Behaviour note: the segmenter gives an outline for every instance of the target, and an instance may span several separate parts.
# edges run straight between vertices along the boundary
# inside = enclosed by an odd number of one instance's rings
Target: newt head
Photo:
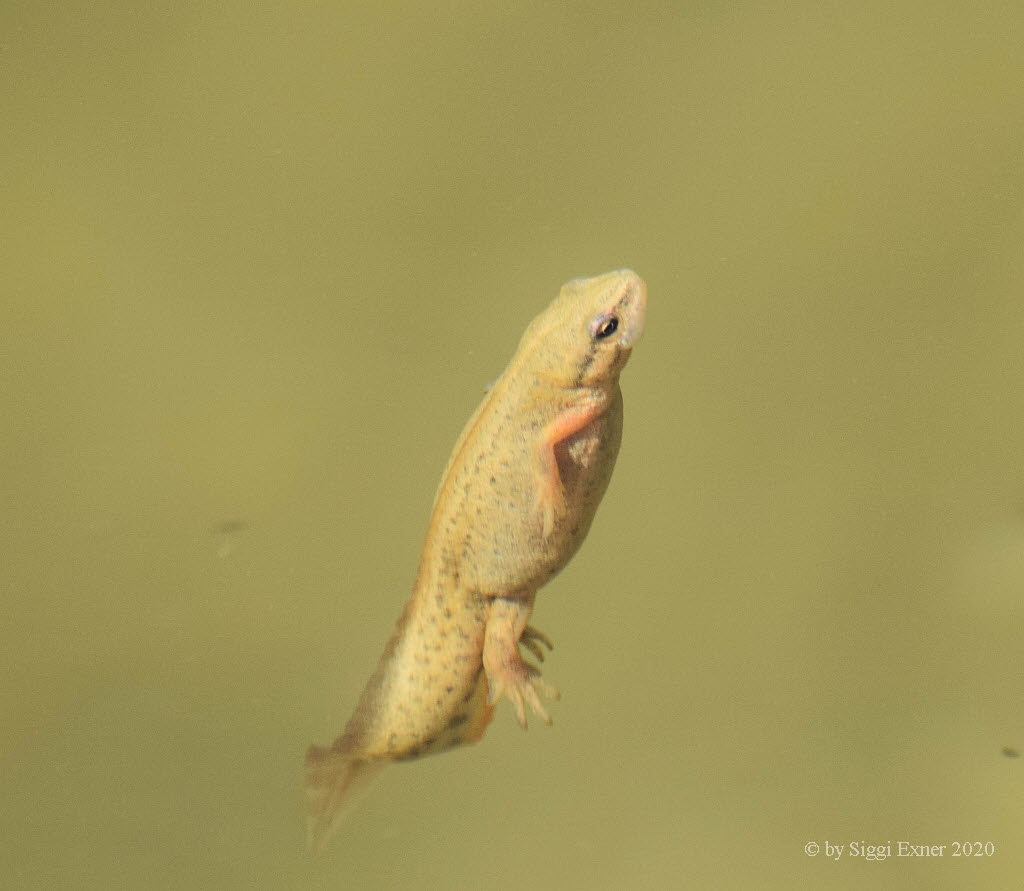
[[[643,331],[646,314],[647,290],[645,282],[632,270],[622,269],[594,277],[573,279],[564,285],[555,301],[533,321],[524,335],[520,349],[530,355],[530,363],[537,375],[574,387],[589,387],[614,382]]]

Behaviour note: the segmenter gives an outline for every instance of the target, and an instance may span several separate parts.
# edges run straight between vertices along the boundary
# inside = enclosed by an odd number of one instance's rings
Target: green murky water
[[[0,871],[8,888],[812,888],[1004,889],[1024,872],[1024,762],[1002,753],[1024,748],[1024,361],[1024,64],[1019,3],[798,3],[512,4],[349,4],[9,5],[0,15],[3,198],[0,321],[3,415],[0,727]],[[481,745],[386,772],[323,858],[305,855],[299,786],[304,747],[338,733],[407,596],[437,479],[460,427],[534,315],[568,278],[626,265],[647,277],[651,296],[648,330],[623,378],[627,422],[619,469],[585,548],[539,599],[535,622],[557,642],[545,675],[564,692],[552,727],[520,731],[504,707]],[[946,846],[941,857],[896,857],[898,841]],[[994,856],[954,857],[956,842],[992,842]],[[850,843],[893,846],[889,860],[850,855]],[[846,846],[838,862],[805,854],[807,842]]]

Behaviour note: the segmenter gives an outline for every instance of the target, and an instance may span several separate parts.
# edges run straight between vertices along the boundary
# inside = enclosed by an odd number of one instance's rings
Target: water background
[[[6,889],[631,888],[1006,889],[1024,875],[1024,762],[1002,752],[1024,749],[1024,157],[1024,9],[1015,1],[868,3],[246,4],[8,4],[1,13],[0,423],[0,647],[0,872]],[[437,480],[460,428],[528,324],[567,278],[629,265],[646,277],[651,291],[648,330],[625,373],[626,433],[617,473],[584,550],[539,597],[535,623],[556,641],[545,676],[563,691],[553,726],[521,732],[504,706],[481,745],[387,771],[324,857],[304,853],[300,790],[302,752],[340,731],[409,591]],[[948,845],[933,859],[806,856],[805,844],[897,843]],[[993,842],[993,857],[953,858],[953,842]]]

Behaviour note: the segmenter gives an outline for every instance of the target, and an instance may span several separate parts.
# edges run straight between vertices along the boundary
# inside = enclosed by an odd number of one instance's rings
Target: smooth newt
[[[437,493],[412,595],[342,735],[329,747],[310,746],[306,758],[310,845],[318,850],[336,827],[354,790],[391,761],[411,759],[479,740],[492,718],[495,704],[503,695],[510,700],[520,725],[527,727],[526,706],[547,724],[551,721],[537,693],[556,699],[558,694],[521,655],[520,644],[542,660],[548,637],[528,625],[537,590],[564,567],[582,544],[612,472],[621,440],[622,401],[618,377],[643,329],[646,309],[646,283],[631,270],[622,270],[565,284],[556,300],[528,326],[508,367],[489,390],[457,441]]]

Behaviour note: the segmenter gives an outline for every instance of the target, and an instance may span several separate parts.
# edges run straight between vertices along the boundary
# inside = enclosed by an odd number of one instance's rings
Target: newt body
[[[354,789],[391,761],[410,759],[480,739],[501,696],[509,698],[524,728],[527,706],[548,724],[550,720],[538,694],[558,697],[520,653],[520,643],[542,660],[547,637],[527,625],[538,589],[564,567],[582,544],[611,475],[622,437],[622,398],[617,379],[644,327],[647,286],[633,271],[622,270],[565,284],[556,300],[530,324],[506,370],[490,389],[458,439],[436,495],[432,515],[411,598],[342,735],[329,748],[312,746],[306,756],[310,843],[318,849],[335,828]]]

